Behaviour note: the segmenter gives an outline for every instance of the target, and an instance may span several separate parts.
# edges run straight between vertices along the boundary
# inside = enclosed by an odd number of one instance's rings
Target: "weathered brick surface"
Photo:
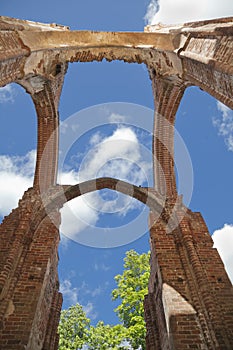
[[[1,256],[2,268],[1,277],[4,283],[2,287],[0,296],[1,306],[0,349],[10,349],[56,349],[57,341],[56,329],[58,324],[61,304],[61,297],[58,292],[59,282],[58,284],[57,267],[58,260],[57,251],[59,240],[59,234],[58,229],[51,221],[49,217],[44,220],[36,231],[32,231],[30,219],[32,211],[36,211],[40,204],[39,196],[33,190],[29,190],[25,195],[18,208],[4,221],[0,227],[0,234],[5,236],[5,242],[10,243],[7,250],[1,250]],[[58,213],[53,213],[53,219],[59,227],[60,216]],[[13,234],[6,236],[11,226]],[[18,221],[16,225],[16,213]],[[8,224],[12,220],[12,226]]]
[[[83,31],[71,31],[66,27],[0,17],[0,87],[13,81],[21,84],[32,97],[38,118],[38,135],[37,160],[33,187],[25,193],[17,208],[0,224],[0,350],[56,350],[58,346],[57,328],[62,302],[57,273],[60,214],[59,210],[65,202],[83,194],[104,188],[114,189],[138,199],[150,207],[151,271],[148,294],[144,303],[147,334],[147,350],[233,349],[233,297],[232,286],[201,215],[184,208],[181,198],[177,196],[174,166],[174,131],[175,115],[186,86],[197,85],[227,105],[233,108],[232,18],[197,22],[172,27],[150,26],[145,29],[145,33],[114,33]],[[155,107],[155,123],[153,141],[155,188],[140,188],[116,179],[104,178],[89,181],[76,186],[56,186],[58,150],[58,129],[59,125],[58,110],[60,95],[68,62],[83,62],[100,61],[105,59],[109,61],[118,60],[129,62],[146,63],[152,82]]]
[[[149,286],[150,303],[154,301],[155,315],[149,317],[148,312],[153,306],[147,306],[148,302],[146,298],[146,318],[149,318],[148,323],[147,345],[148,349],[208,349],[233,349],[233,292],[232,285],[225,271],[222,261],[213,246],[213,242],[206,226],[200,214],[189,211],[180,223],[179,227],[171,233],[167,233],[164,221],[154,224],[150,230],[151,240],[151,274]],[[156,331],[159,345],[156,342]]]
[[[153,153],[155,158],[154,165],[154,171],[155,177],[154,181],[157,191],[166,196],[167,197],[172,197],[176,196],[176,183],[174,167],[174,130],[175,116],[187,84],[183,81],[179,79],[172,79],[161,77],[157,77],[155,69],[151,69],[150,73],[152,81],[152,86],[154,97],[155,113],[155,117],[153,137],[154,137],[153,144]]]

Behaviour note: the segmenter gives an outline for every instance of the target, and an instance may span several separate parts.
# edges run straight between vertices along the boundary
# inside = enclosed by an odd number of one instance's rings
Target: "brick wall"
[[[53,220],[58,224],[55,226],[48,216],[39,226],[35,231],[31,228],[33,213],[37,211],[40,205],[40,197],[33,190],[29,190],[20,202],[18,209],[13,211],[4,221],[0,227],[0,232],[1,238],[4,237],[4,242],[5,249],[1,249],[1,268],[0,281],[1,285],[0,304],[0,313],[1,317],[0,330],[0,349],[5,349],[9,350],[18,349],[48,350],[57,348],[57,335],[56,331],[59,320],[62,298],[58,291],[59,285],[57,273],[59,233],[58,228],[60,220],[60,215],[56,211],[53,215]]]
[[[193,213],[189,210],[178,226],[172,233],[167,233],[164,221],[160,221],[153,225],[150,231],[151,241],[151,273],[149,285],[149,296],[145,301],[145,312],[148,330],[147,335],[147,349],[218,349],[233,349],[233,292],[232,285],[226,273],[222,262],[213,244],[211,237],[200,213]],[[155,314],[149,315],[149,310],[155,308]],[[153,213],[150,218],[153,220]]]

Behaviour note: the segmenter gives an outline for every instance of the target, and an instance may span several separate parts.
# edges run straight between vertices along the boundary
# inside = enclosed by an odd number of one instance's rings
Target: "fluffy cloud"
[[[66,280],[61,281],[60,287],[60,291],[63,295],[64,298],[68,304],[73,305],[77,304],[79,302],[80,304],[79,297],[83,291],[81,290],[85,288],[85,290],[89,291],[85,282],[84,282],[80,288],[73,287],[71,281],[68,279],[64,279]],[[96,311],[95,312],[94,304],[90,301],[86,302],[88,303],[83,303],[83,309],[87,316],[93,320],[96,319],[97,315],[98,315]],[[100,291],[100,286],[89,293],[93,297],[94,297],[102,293],[102,288]]]
[[[154,24],[153,19],[159,10],[159,0],[158,1],[156,0],[151,0],[151,1],[148,6],[147,9],[146,15],[144,17],[145,22],[148,24]]]
[[[98,142],[96,146],[90,150],[82,163],[79,175],[80,181],[97,177],[104,176],[120,177],[121,179],[128,180],[130,175],[129,171],[133,163],[141,163],[140,144],[134,131],[128,127],[119,127],[111,136],[102,138],[98,133]],[[133,181],[137,183],[144,180],[142,171],[138,171],[131,175]],[[91,140],[96,139],[94,134]]]
[[[227,272],[233,284],[233,225],[225,224],[223,228],[217,230],[213,233],[212,237],[214,241],[214,247],[217,248],[220,255],[224,263]]]
[[[5,86],[0,88],[0,103],[10,103],[14,102],[15,91],[12,85],[10,84],[9,84]]]
[[[60,285],[60,291],[63,295],[64,299],[65,297],[68,303],[69,302],[71,304],[76,304],[78,301],[78,289],[74,287],[72,287],[72,284],[70,280],[66,279],[67,280],[62,281]]]
[[[83,306],[83,309],[86,314],[87,317],[93,320],[95,320],[97,318],[98,314],[94,309],[94,307],[93,303],[89,302],[87,304]]]
[[[222,103],[218,101],[217,102],[217,106],[218,110],[220,113],[218,117],[214,118],[213,123],[218,129],[218,133],[223,137],[228,150],[233,152],[233,111]]]
[[[95,263],[94,266],[94,270],[97,271],[102,271],[106,272],[106,271],[110,270],[111,267],[106,265],[103,263]]]
[[[94,177],[108,176],[122,179],[138,185],[141,184],[147,180],[147,173],[151,169],[151,165],[144,155],[136,134],[130,127],[119,127],[108,137],[99,134],[98,132],[91,137],[87,154],[82,163],[79,171],[61,172],[59,182],[63,184],[75,184]],[[106,190],[100,193],[96,192],[84,195],[66,204],[61,211],[62,217],[61,232],[72,239],[76,239],[76,235],[90,225],[94,228],[102,213],[116,213],[119,215],[124,215],[131,210],[136,208],[141,205],[135,200],[123,195],[114,193]],[[0,211],[1,216],[7,215],[17,205],[25,190],[32,185],[36,153],[35,151],[31,151],[24,157],[0,155],[0,196],[1,198]]]
[[[109,117],[109,122],[112,123],[124,123],[126,121],[126,117],[125,116],[120,114],[112,113]]]
[[[223,1],[215,0],[175,0],[152,0],[148,6],[146,16],[145,14],[145,19],[148,24],[155,24],[160,23],[169,24],[182,23],[192,21],[232,16],[233,12],[233,4],[232,0],[221,0]]]
[[[151,168],[151,164],[148,158],[144,154],[136,134],[130,127],[119,127],[108,137],[102,135],[98,132],[91,136],[90,141],[89,150],[84,158],[80,167],[79,172],[72,171],[60,174],[60,182],[64,184],[75,184],[90,179],[107,176],[127,181],[134,184],[140,185],[147,181],[149,171]],[[131,210],[139,207],[140,203],[133,199],[121,194],[115,194],[107,190],[100,193],[96,192],[85,195],[66,204],[62,210],[62,217],[61,232],[71,238],[76,240],[78,234],[88,226],[95,226],[102,214],[107,213],[116,213],[119,215],[125,215]]]
[[[84,280],[81,285],[78,289],[78,293],[82,304],[84,304],[87,297],[92,299],[104,293],[107,288],[109,288],[109,282],[107,281],[99,285],[95,288],[90,287]]]
[[[95,212],[89,204],[92,200],[95,194],[86,194],[71,201],[64,206],[61,210],[62,220],[60,229],[63,234],[68,237],[73,238],[76,234],[84,229],[89,225],[95,225],[98,220],[98,213]],[[79,174],[73,171],[67,173],[61,173],[59,177],[62,184],[67,184],[71,185],[79,183]]]
[[[22,196],[25,190],[31,186],[32,186],[34,169],[35,165],[36,151],[31,151],[25,156],[14,156],[12,157],[4,155],[0,155],[0,196],[1,200],[0,205],[0,216],[8,215],[10,211],[17,206],[19,200]]]

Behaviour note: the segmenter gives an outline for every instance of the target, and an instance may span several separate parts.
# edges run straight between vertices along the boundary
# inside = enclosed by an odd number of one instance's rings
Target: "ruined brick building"
[[[173,157],[173,128],[176,112],[185,89],[192,84],[198,86],[231,108],[233,107],[233,18],[229,18],[190,23],[181,26],[163,27],[147,26],[144,33],[120,33],[81,31],[70,31],[67,27],[37,23],[2,17],[0,21],[0,86],[15,82],[25,88],[33,100],[38,118],[38,135],[37,158],[33,187],[27,190],[16,208],[5,218],[0,227],[0,349],[55,350],[58,345],[57,328],[62,301],[57,273],[59,234],[60,209],[65,202],[84,193],[104,188],[116,189],[130,195],[147,204],[151,210],[150,219],[151,225],[150,236],[152,257],[149,291],[144,303],[147,332],[147,350],[222,349],[233,349],[233,293],[232,286],[217,251],[213,247],[213,243],[201,214],[192,212],[183,205],[182,200],[177,194]],[[153,151],[157,161],[154,167],[154,181],[156,189],[133,186],[134,192],[129,184],[115,179],[105,178],[89,181],[83,184],[81,192],[79,186],[61,186],[56,184],[58,149],[58,106],[64,78],[69,62],[85,62],[104,60],[119,60],[146,64],[151,78],[155,108],[155,123],[153,143]],[[162,212],[158,220],[154,221],[157,212]]]

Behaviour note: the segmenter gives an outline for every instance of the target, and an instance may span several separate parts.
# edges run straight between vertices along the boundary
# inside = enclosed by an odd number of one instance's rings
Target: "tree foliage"
[[[120,324],[113,326],[104,324],[103,321],[99,321],[95,327],[93,326],[90,327],[90,334],[89,339],[87,345],[88,345],[88,349],[93,350],[107,350],[111,349],[114,350],[125,349],[123,345],[122,345],[125,339],[126,340],[128,334],[127,330],[124,326]]]
[[[129,250],[126,254],[124,261],[124,270],[122,274],[115,277],[117,284],[117,288],[112,291],[113,300],[121,299],[121,302],[115,310],[123,324],[128,330],[128,337],[133,348],[138,349],[140,345],[142,349],[145,349],[145,341],[146,331],[144,317],[143,300],[147,292],[150,269],[149,261],[150,255],[149,253],[139,254],[133,250]]]
[[[81,349],[83,345],[87,342],[89,333],[90,319],[87,318],[85,313],[83,310],[81,305],[77,304],[70,307],[67,310],[63,310],[61,313],[60,321],[58,329],[59,335],[59,350],[74,350]]]
[[[58,329],[60,338],[59,343],[59,350],[76,350],[80,349],[97,350],[108,350],[145,349],[145,341],[146,331],[144,318],[143,305],[144,296],[147,294],[148,282],[150,270],[149,263],[150,253],[139,254],[133,250],[129,250],[126,254],[124,261],[124,269],[122,274],[114,277],[118,287],[112,291],[112,299],[121,301],[115,310],[122,324],[112,326],[104,323],[103,321],[99,321],[96,326],[90,325],[90,321],[86,316],[81,305],[77,304],[61,312],[60,324]]]

